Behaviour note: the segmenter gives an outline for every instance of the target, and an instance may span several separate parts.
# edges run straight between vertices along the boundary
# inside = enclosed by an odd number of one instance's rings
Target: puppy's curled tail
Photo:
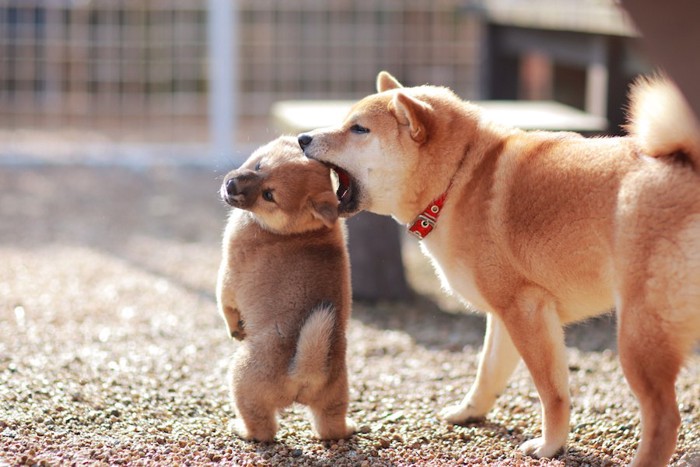
[[[670,80],[662,76],[657,76],[652,78],[642,78],[637,80],[631,89],[630,100],[629,122],[627,129],[645,155],[660,158],[666,158],[690,164],[696,172],[700,172],[700,124],[679,90]]]
[[[301,380],[306,384],[322,383],[325,379],[331,342],[335,323],[335,307],[331,304],[323,304],[314,308],[301,328],[294,357],[290,367],[290,374],[294,379]]]

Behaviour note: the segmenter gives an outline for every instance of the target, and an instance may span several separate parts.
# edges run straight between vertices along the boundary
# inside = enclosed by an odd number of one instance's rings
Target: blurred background
[[[236,0],[0,0],[0,160],[12,163],[98,161],[113,163],[194,162],[204,164],[240,160],[254,147],[284,131],[291,131],[275,112],[275,104],[290,101],[354,100],[374,91],[376,72],[386,68],[407,86],[428,83],[449,86],[465,99],[554,101],[594,119],[572,121],[561,128],[596,133],[618,133],[628,81],[649,67],[636,49],[636,32],[613,0],[376,0],[317,1]],[[308,107],[292,109],[291,120],[304,121],[293,112],[317,112]]]

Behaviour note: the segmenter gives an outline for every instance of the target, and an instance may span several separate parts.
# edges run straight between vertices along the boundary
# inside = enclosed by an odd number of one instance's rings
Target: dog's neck
[[[420,240],[422,240],[430,234],[436,227],[437,222],[447,197],[467,158],[467,154],[469,150],[469,145],[464,149],[464,153],[445,191],[432,201],[407,227],[408,231]]]
[[[444,204],[450,191],[454,184],[456,178],[457,178],[466,159],[466,150],[465,155],[459,163],[456,170],[445,191],[432,201],[407,227],[408,231],[420,240],[422,240],[430,234],[436,227],[438,219],[443,209]]]

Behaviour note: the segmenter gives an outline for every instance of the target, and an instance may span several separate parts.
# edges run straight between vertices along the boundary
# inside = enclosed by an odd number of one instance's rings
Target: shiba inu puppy
[[[307,405],[313,416],[314,428],[322,439],[348,438],[354,431],[354,426],[346,417],[348,405],[348,381],[346,365],[346,330],[351,310],[350,272],[343,223],[338,218],[338,202],[334,193],[329,169],[322,164],[304,157],[294,137],[282,137],[255,151],[242,167],[227,174],[221,188],[221,198],[235,208],[231,213],[223,239],[223,256],[218,278],[217,291],[218,306],[231,336],[243,340],[231,364],[232,394],[238,418],[235,428],[240,436],[248,440],[271,441],[277,433],[277,412],[295,402]]]
[[[462,100],[446,88],[427,86],[406,88],[385,71],[377,77],[377,92],[353,105],[343,124],[299,135],[298,142],[308,157],[325,163],[340,175],[340,211],[349,215],[363,209],[392,216],[420,238],[423,251],[430,257],[446,288],[488,315],[488,326],[475,382],[461,402],[441,412],[447,422],[462,423],[485,416],[506,387],[508,379],[521,357],[530,371],[543,405],[543,436],[523,443],[521,450],[535,457],[552,457],[565,446],[569,429],[570,406],[563,326],[616,308],[619,325],[619,354],[624,373],[641,406],[642,431],[634,466],[665,465],[674,452],[680,420],[673,384],[683,362],[700,335],[700,133],[698,123],[674,85],[662,78],[638,81],[631,94],[629,137],[585,138],[573,133],[528,132],[488,122],[478,107]]]

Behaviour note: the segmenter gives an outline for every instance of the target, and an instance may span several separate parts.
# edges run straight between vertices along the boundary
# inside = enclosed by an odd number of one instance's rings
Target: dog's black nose
[[[298,142],[303,151],[312,141],[312,136],[308,134],[300,134],[298,137]]]
[[[226,181],[225,187],[226,185],[226,191],[229,195],[233,195],[237,194],[237,190],[235,178],[231,178]]]

